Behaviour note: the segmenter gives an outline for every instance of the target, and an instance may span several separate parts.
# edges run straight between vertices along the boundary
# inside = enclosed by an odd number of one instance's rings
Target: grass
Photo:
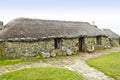
[[[22,59],[5,59],[1,58],[0,61],[0,66],[8,65],[13,64],[19,63],[23,61]]]
[[[24,62],[33,62],[41,60],[44,62],[46,62],[52,59],[57,59],[55,60],[59,59],[64,58],[62,59],[66,58],[64,59],[76,56],[77,56],[79,55],[66,56],[59,56],[48,58],[47,59],[42,57],[41,55],[38,56],[34,57],[22,58],[14,59],[0,58],[0,66],[10,65],[19,63]]]
[[[75,72],[69,70],[58,68],[32,68],[28,69],[25,69],[12,72],[5,74],[0,76],[0,80],[83,80],[82,76],[78,74]]]
[[[30,58],[24,59],[25,58],[12,59],[2,59],[4,58],[0,59],[0,66],[11,65],[23,62],[30,62],[39,61],[40,60],[45,61],[45,59]]]
[[[22,62],[32,62],[32,60],[28,59],[0,59],[0,66],[10,65],[15,64]],[[35,60],[36,61],[37,61],[37,59]],[[33,60],[33,61],[34,61],[34,60]]]
[[[40,56],[36,56],[38,57],[33,57],[23,58],[13,59],[1,58],[0,59],[0,66],[10,65],[15,64],[22,62],[32,62],[42,60],[44,61],[46,59]]]
[[[120,52],[116,52],[118,53],[114,53],[105,55],[91,59],[87,60],[86,63],[92,67],[94,67],[99,70],[105,73],[105,74],[110,76],[116,79],[116,80],[120,80]]]

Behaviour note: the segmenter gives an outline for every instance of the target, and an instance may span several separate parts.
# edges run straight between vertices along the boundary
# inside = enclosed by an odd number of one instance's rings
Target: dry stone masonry
[[[96,37],[84,37],[83,42],[82,40],[82,44],[79,44],[79,38],[75,38],[61,39],[60,49],[59,47],[59,49],[55,49],[55,46],[54,39],[39,40],[33,41],[17,41],[19,40],[15,41],[4,41],[0,42],[1,46],[0,44],[0,50],[2,58],[4,56],[8,58],[13,58],[28,57],[36,57],[40,55],[41,55],[46,58],[58,56],[62,56],[71,55],[77,54],[79,51],[79,46],[83,45],[82,46],[82,50],[80,51],[85,52],[90,52],[90,53],[95,51],[96,50],[104,49],[109,48],[110,48],[110,44],[108,43],[107,38],[103,37],[102,36],[101,43],[100,45],[97,45],[96,41]]]
[[[78,43],[77,39],[62,39],[61,48],[59,49],[55,49],[54,46],[54,39],[47,39],[49,40],[45,40],[30,42],[2,42],[1,45],[1,49],[3,53],[2,56],[5,56],[9,58],[13,58],[26,57],[31,57],[29,56],[33,57],[35,56],[42,55],[42,56],[47,58],[50,57],[55,57],[57,55],[68,55],[77,54],[78,50],[78,46],[76,46],[77,41]]]

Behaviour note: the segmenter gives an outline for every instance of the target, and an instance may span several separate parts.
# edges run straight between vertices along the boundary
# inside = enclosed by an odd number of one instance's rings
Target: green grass
[[[21,58],[17,59],[0,59],[0,66],[11,65],[23,62],[32,62],[39,61],[40,60],[45,61],[45,59],[41,59],[33,58],[28,58],[26,59]]]
[[[58,68],[32,68],[28,69],[25,69],[12,72],[5,74],[0,76],[0,80],[82,80],[84,79],[80,76],[82,75],[80,75],[75,72],[69,70]]]
[[[13,59],[1,58],[0,59],[0,66],[10,65],[15,64],[22,62],[32,62],[42,60],[44,61],[46,59],[40,56],[36,56],[38,57],[33,57],[23,58]]]
[[[10,65],[15,64],[22,62],[29,62],[38,61],[38,59],[33,59],[35,60],[29,59],[0,59],[0,66]]]
[[[48,59],[44,58],[34,57],[30,57],[28,58],[24,58],[12,59],[0,58],[0,66],[11,65],[23,62],[38,62],[36,61],[42,60],[44,62],[49,61],[47,60],[52,58],[46,58]],[[57,57],[54,59],[59,59]],[[60,56],[60,58],[61,58],[61,57]]]
[[[120,52],[116,52],[118,53],[114,53],[105,55],[91,59],[87,60],[86,63],[92,67],[94,67],[99,70],[105,73],[105,74],[110,76],[116,79],[116,80],[120,80]]]
[[[0,66],[8,65],[13,64],[19,63],[22,62],[22,59],[0,59]]]
[[[10,59],[4,58],[0,58],[0,66],[10,65],[19,63],[24,62],[33,62],[41,60],[44,62],[46,62],[52,59],[56,59],[55,60],[63,58],[63,59],[66,58],[64,59],[76,56],[77,56],[79,55],[66,56],[59,56],[48,58],[43,58],[40,54],[39,56],[33,57],[24,58],[24,57],[16,59]]]

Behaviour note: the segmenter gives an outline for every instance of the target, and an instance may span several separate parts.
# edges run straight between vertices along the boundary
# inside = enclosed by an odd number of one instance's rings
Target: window
[[[57,38],[55,39],[54,40],[54,45],[55,49],[59,49],[61,46],[61,39]]]
[[[101,45],[101,36],[97,36],[96,39],[96,43],[97,45]]]

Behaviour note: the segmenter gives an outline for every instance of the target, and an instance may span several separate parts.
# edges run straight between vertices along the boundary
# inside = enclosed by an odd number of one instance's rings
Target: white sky
[[[0,20],[4,22],[5,24],[15,18],[20,17],[36,18],[43,19],[63,20],[74,21],[82,21],[92,23],[90,22],[95,21],[95,24],[100,28],[108,28],[119,34],[120,34],[120,0],[1,0],[0,5]]]

